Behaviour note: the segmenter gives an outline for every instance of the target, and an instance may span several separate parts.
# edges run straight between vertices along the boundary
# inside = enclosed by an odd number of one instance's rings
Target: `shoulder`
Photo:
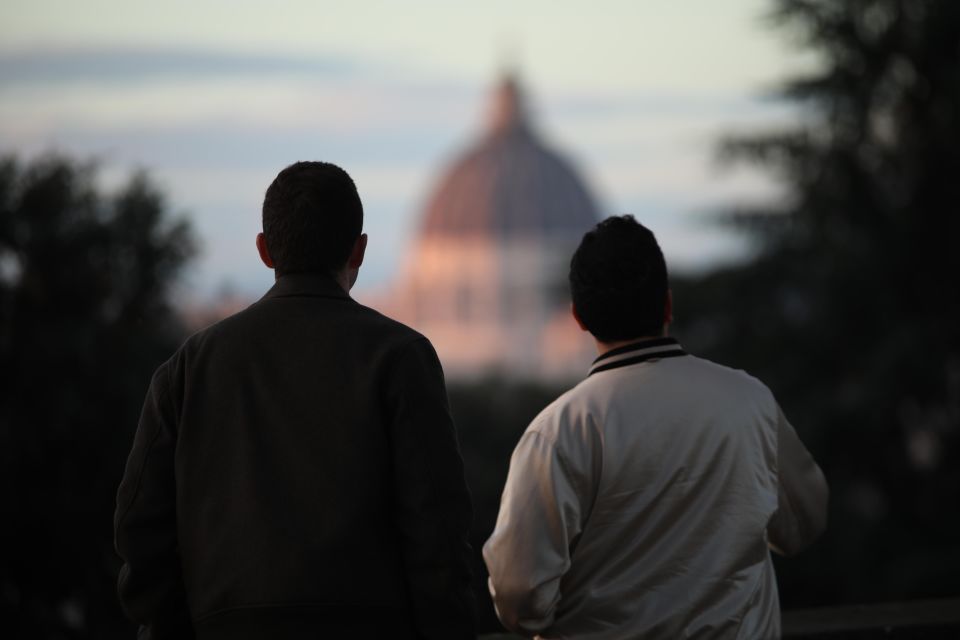
[[[685,357],[676,359],[670,364],[675,364],[682,369],[683,375],[688,376],[697,381],[728,389],[737,389],[741,392],[755,394],[759,396],[772,395],[768,387],[760,380],[744,370],[732,367],[693,355],[689,354]]]
[[[599,482],[599,473],[604,455],[604,439],[602,427],[602,417],[593,412],[592,407],[582,387],[578,385],[560,396],[541,411],[530,424],[517,444],[511,457],[511,475],[515,469],[539,470],[544,473],[547,468],[553,469],[579,490],[585,490]]]
[[[429,345],[429,340],[422,334],[413,328],[361,303],[354,302],[354,311],[370,328],[401,345],[419,342],[424,342]]]
[[[196,354],[202,351],[210,345],[228,339],[230,335],[242,333],[245,323],[244,318],[248,316],[252,306],[230,315],[195,331],[186,337],[165,365],[171,367],[189,360]]]
[[[356,329],[366,336],[369,350],[368,357],[382,363],[392,370],[399,364],[401,368],[406,369],[416,366],[425,366],[439,369],[441,365],[433,345],[426,336],[413,328],[363,304],[352,302],[350,310],[350,320]]]
[[[756,407],[762,414],[768,417],[776,416],[778,408],[774,395],[768,386],[758,378],[741,369],[734,368],[695,356],[688,356],[676,359],[684,361],[682,374],[691,386],[694,386],[719,399],[723,398],[731,401]]]
[[[427,337],[418,331],[376,310],[358,303],[353,303],[351,309],[352,319],[356,328],[364,334],[366,346],[362,350],[368,366],[379,371],[387,379],[408,390],[427,381],[438,381],[445,385],[442,365],[434,347]]]
[[[540,438],[554,445],[567,446],[593,439],[602,421],[600,417],[601,405],[593,386],[588,378],[562,394],[542,410],[531,422],[525,432],[525,436]]]

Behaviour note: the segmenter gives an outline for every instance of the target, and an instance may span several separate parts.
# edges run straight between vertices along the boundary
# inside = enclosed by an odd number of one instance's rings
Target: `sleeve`
[[[176,522],[174,462],[176,439],[176,414],[169,395],[169,362],[159,368],[151,381],[123,478],[118,491],[114,523],[115,547],[123,562],[118,581],[120,603],[128,617],[141,625],[141,638],[160,640],[164,638],[192,638],[193,634],[187,606],[178,550]]]
[[[450,640],[475,638],[474,598],[471,586],[471,548],[468,541],[472,510],[456,433],[449,409],[441,365],[432,346],[424,337],[406,345],[392,359],[386,387],[389,432],[392,450],[395,513],[401,537],[400,543],[416,627],[422,638]]]
[[[824,475],[783,414],[778,408],[777,458],[778,470],[778,507],[768,525],[768,536],[771,548],[784,555],[793,555],[810,545],[826,528],[829,491]]]
[[[592,458],[589,452],[583,451],[578,464],[540,433],[528,429],[513,453],[494,532],[484,546],[483,555],[490,574],[489,588],[499,618],[506,627],[515,632],[532,636],[549,628],[554,622],[555,611],[560,598],[560,583],[571,562],[571,551],[583,528],[592,498],[586,481],[591,471],[582,467]]]

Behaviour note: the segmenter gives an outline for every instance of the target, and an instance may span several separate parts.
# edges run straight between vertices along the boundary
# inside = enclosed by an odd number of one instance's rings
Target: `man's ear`
[[[256,245],[261,259],[267,268],[273,269],[275,265],[268,251],[264,234],[262,232],[257,234],[256,241]]]
[[[347,262],[347,267],[353,269],[357,269],[362,265],[364,258],[368,240],[367,234],[362,233],[355,242]]]
[[[580,329],[585,332],[590,332],[586,326],[580,317],[575,306],[576,305],[571,304],[571,311],[572,315]]]

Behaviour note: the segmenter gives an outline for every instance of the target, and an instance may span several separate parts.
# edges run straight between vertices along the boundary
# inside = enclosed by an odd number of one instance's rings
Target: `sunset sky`
[[[482,131],[488,94],[503,69],[515,70],[527,92],[540,134],[579,168],[605,214],[631,212],[657,232],[673,270],[704,269],[744,254],[744,243],[710,221],[724,205],[775,197],[777,191],[765,176],[742,169],[720,171],[713,149],[721,134],[772,126],[793,117],[790,109],[767,95],[786,75],[811,64],[789,47],[788,34],[772,30],[763,20],[769,4],[761,0],[521,1],[454,2],[170,1],[165,2],[6,0],[0,6],[0,152],[27,158],[51,149],[98,160],[105,188],[113,188],[137,168],[145,168],[167,194],[171,207],[192,220],[203,250],[184,287],[185,295],[199,301],[228,290],[255,297],[269,286],[271,273],[259,265],[253,248],[263,191],[280,168],[298,159],[322,159],[339,163],[354,176],[365,204],[370,247],[358,295],[388,287],[416,228],[418,213],[445,164]]]

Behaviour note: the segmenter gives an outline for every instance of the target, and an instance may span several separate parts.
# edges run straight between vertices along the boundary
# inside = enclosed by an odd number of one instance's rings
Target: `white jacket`
[[[746,374],[686,354],[671,337],[626,346],[598,357],[588,378],[551,404],[531,423],[513,454],[496,527],[482,551],[490,573],[490,589],[500,620],[513,631],[542,638],[608,639],[649,638],[775,638],[780,636],[780,616],[776,583],[769,548],[792,554],[812,542],[825,527],[828,490],[823,476],[765,385]]]

